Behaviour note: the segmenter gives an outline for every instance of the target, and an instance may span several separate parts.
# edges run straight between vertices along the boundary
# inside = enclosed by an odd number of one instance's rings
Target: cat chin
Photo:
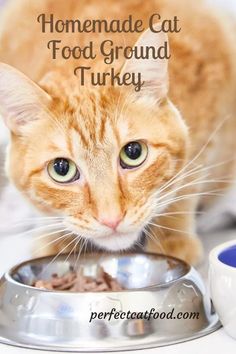
[[[109,251],[118,251],[127,250],[133,246],[135,242],[139,240],[139,235],[137,232],[135,233],[119,234],[102,237],[92,239],[92,243],[97,246],[101,249]]]

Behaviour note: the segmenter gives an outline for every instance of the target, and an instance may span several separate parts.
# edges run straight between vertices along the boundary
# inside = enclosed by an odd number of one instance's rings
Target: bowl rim
[[[37,262],[43,261],[43,260],[52,258],[55,256],[47,256],[39,257],[27,260],[20,263],[14,266],[10,269],[4,273],[3,278],[8,282],[16,285],[23,288],[41,292],[45,293],[69,295],[77,295],[100,294],[104,294],[125,293],[132,293],[137,292],[163,289],[182,279],[192,271],[192,266],[183,260],[172,256],[157,253],[147,252],[137,251],[139,252],[125,252],[121,254],[105,254],[97,252],[95,253],[89,253],[86,255],[97,256],[107,257],[116,256],[120,257],[125,256],[132,256],[139,255],[150,256],[156,258],[167,258],[170,260],[176,261],[184,266],[184,269],[186,269],[186,272],[177,278],[165,283],[156,284],[139,288],[134,288],[126,289],[118,291],[108,291],[104,292],[92,291],[88,291],[84,292],[78,291],[53,290],[34,287],[33,285],[24,284],[14,279],[12,275],[20,268],[26,265],[31,263],[32,261]],[[67,254],[62,254],[58,257],[67,256]]]

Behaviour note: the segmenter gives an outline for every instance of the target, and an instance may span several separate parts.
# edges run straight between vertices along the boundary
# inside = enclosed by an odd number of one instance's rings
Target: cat
[[[120,251],[129,249],[140,241],[141,233],[145,234],[144,250],[155,253],[163,253],[180,258],[195,265],[203,258],[203,248],[196,232],[196,212],[199,205],[208,206],[228,187],[235,173],[234,153],[235,149],[236,108],[235,97],[236,89],[235,40],[234,36],[235,24],[200,1],[151,0],[147,2],[131,0],[124,3],[113,0],[69,1],[44,0],[37,2],[26,0],[14,0],[7,5],[1,19],[0,46],[0,106],[4,121],[11,133],[11,141],[8,149],[6,169],[9,179],[17,188],[38,210],[58,220],[61,236],[43,247],[43,253],[54,253],[74,249],[83,239],[81,247],[88,241],[106,251]],[[78,64],[78,60],[53,60],[45,43],[52,39],[52,33],[41,33],[37,17],[42,13],[51,14],[60,19],[122,19],[131,14],[138,19],[142,19],[146,26],[151,13],[159,13],[164,18],[178,17],[181,25],[181,32],[168,34],[171,56],[170,60],[125,60],[121,57],[112,65],[121,72],[140,72],[144,81],[140,93],[129,87],[79,85],[73,70]],[[53,33],[53,39],[59,39],[66,45],[84,45],[92,38],[95,48],[102,39],[111,39],[117,45],[162,45],[167,39],[165,32],[155,33],[147,29],[143,34],[89,34]],[[95,72],[108,69],[99,55],[94,61],[80,59],[79,65],[91,66]]]

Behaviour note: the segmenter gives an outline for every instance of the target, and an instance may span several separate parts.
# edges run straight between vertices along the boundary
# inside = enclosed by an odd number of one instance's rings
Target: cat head
[[[126,72],[140,72],[145,83],[139,93],[130,88],[110,87],[78,87],[75,76],[69,81],[58,73],[54,74],[54,81],[50,80],[50,75],[38,86],[20,72],[5,64],[0,64],[0,106],[5,122],[11,132],[11,143],[8,151],[7,170],[9,177],[21,192],[35,205],[43,211],[63,217],[64,223],[74,234],[88,239],[101,248],[111,250],[127,249],[135,243],[143,229],[155,215],[161,212],[164,207],[163,198],[164,193],[172,188],[166,184],[179,172],[186,158],[187,146],[187,129],[178,111],[167,97],[168,91],[168,79],[167,60],[137,60],[129,59],[122,68]],[[137,41],[136,46],[162,43],[167,38],[163,33],[157,34],[148,31]]]

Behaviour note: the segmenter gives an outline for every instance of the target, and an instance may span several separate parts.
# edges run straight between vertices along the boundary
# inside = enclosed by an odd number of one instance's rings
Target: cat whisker
[[[166,201],[159,204],[157,202],[157,206],[160,207],[168,206],[174,202],[182,200],[184,200],[188,199],[192,197],[205,196],[221,196],[223,195],[216,192],[220,191],[222,191],[217,189],[217,190],[210,191],[208,192],[204,192],[188,194],[179,196]]]
[[[190,182],[189,182],[177,187],[177,188],[171,190],[167,193],[166,193],[159,197],[159,201],[174,193],[176,193],[180,190],[185,189],[188,187],[192,187],[194,184],[194,183],[198,184],[202,184],[202,180],[201,177],[198,177],[198,178]],[[208,176],[204,176],[204,178],[206,177]],[[160,191],[159,192],[160,194]]]
[[[40,219],[34,218],[30,219],[29,217],[29,219],[25,219],[24,221],[15,222],[14,224],[10,226],[6,229],[1,229],[0,227],[0,232],[7,232],[20,226],[30,226],[34,223],[41,223],[39,224],[45,223],[49,221],[63,221],[63,218],[45,218]]]
[[[178,187],[159,197],[158,200],[159,201],[166,198],[167,196],[177,192],[183,189],[186,189],[187,187],[191,187],[204,184],[213,183],[227,183],[227,180],[216,179],[208,180],[201,179],[209,176],[207,175],[204,176],[200,177],[190,182]]]
[[[185,187],[190,187],[198,185],[213,183],[232,183],[232,184],[236,183],[236,181],[224,178],[214,179],[210,179],[204,180],[204,178],[211,176],[208,174],[204,174],[206,175],[201,176],[194,180],[177,188],[172,190],[165,194],[159,197],[159,201],[163,199],[167,196],[177,192],[177,191],[187,188]],[[163,191],[163,189],[160,189],[158,192],[159,195],[160,191]],[[204,170],[206,170],[205,168]]]
[[[34,238],[34,241],[38,241],[42,239],[47,238],[50,236],[57,234],[61,234],[62,232],[69,231],[69,229],[67,228],[63,228],[65,229],[61,229],[48,233],[47,233],[38,237]]]
[[[173,177],[165,184],[164,185],[161,189],[163,191],[174,183],[176,183],[179,179],[178,177],[180,176],[180,180],[183,179],[182,175],[188,167],[192,164],[194,164],[198,157],[200,157],[203,152],[204,152],[208,145],[214,137],[215,135],[225,122],[225,121],[229,119],[229,117],[226,117],[216,128],[210,136],[206,142],[197,154]],[[235,160],[235,158],[233,158],[223,162],[222,163],[218,163],[210,166],[204,167],[203,167],[202,171],[207,170],[211,168],[221,166],[221,164],[225,164]],[[191,170],[194,171],[195,171],[196,168],[196,173],[200,172],[200,168],[196,167]],[[202,168],[202,165],[198,165],[201,166]]]
[[[173,177],[168,181],[159,189],[158,189],[157,193],[160,193],[164,191],[171,186],[176,183],[181,181],[182,180],[187,179],[185,178],[190,177],[196,173],[199,173],[200,168],[202,168],[202,165],[197,166],[199,167],[195,167],[189,171],[187,171],[181,175],[177,176],[179,177],[177,179],[176,176]]]
[[[162,245],[160,240],[150,232],[152,230],[149,230],[149,231],[145,228],[149,226],[148,225],[146,225],[143,230],[145,235],[149,237],[157,246],[159,248],[160,248],[161,251],[164,255],[166,252],[163,247],[163,245]]]
[[[217,124],[216,128],[214,130],[210,135],[206,142],[195,156],[180,170],[178,174],[182,172],[184,170],[191,164],[197,160],[202,154],[205,150],[211,141],[215,136],[218,132],[223,126],[228,119],[230,119],[230,116],[226,116],[219,124]]]
[[[82,236],[80,240],[82,239],[81,246],[79,247],[79,251],[74,265],[74,269],[77,269],[77,265],[79,261],[82,250],[86,242],[86,238],[83,239]]]
[[[60,236],[45,244],[40,248],[34,252],[33,251],[33,255],[37,254],[40,250],[40,252],[49,246],[57,242],[58,242],[58,241],[70,236],[70,235],[74,233],[70,231],[71,232],[65,233],[67,234],[60,235]]]
[[[84,254],[86,254],[88,244],[89,240],[87,238],[85,244]]]
[[[25,218],[24,220],[36,221],[40,220],[38,221],[44,220],[42,221],[47,220],[45,221],[50,220],[58,219],[62,219],[65,217],[59,216],[46,216],[42,217],[37,217]]]
[[[69,246],[75,242],[75,241],[74,237],[68,244],[59,251],[47,265],[44,269],[42,273],[43,274],[55,261]],[[71,232],[69,233],[65,235],[64,234],[64,238],[71,237],[69,236],[73,235],[73,232]],[[58,238],[56,241],[55,239],[55,242],[59,240]]]
[[[173,218],[177,218],[177,215],[202,215],[206,213],[205,211],[179,211],[177,212],[171,212],[156,214],[152,217],[154,218],[159,217],[166,217]]]
[[[194,175],[195,174],[199,174],[199,173],[204,171],[206,168],[201,165],[197,166],[196,166],[189,171],[187,171],[183,174],[178,176],[178,178],[175,178],[175,176],[172,178],[157,191],[159,194],[164,191],[169,187],[176,183],[177,182],[179,182],[185,179]],[[208,166],[207,169],[208,169],[213,166]],[[202,176],[197,178],[202,178]]]
[[[77,246],[81,238],[81,237],[76,237],[74,241],[75,243],[75,244],[67,256],[63,263],[66,263],[70,257],[73,252],[76,251]],[[78,238],[78,240],[76,239]]]
[[[171,228],[155,223],[149,222],[149,225],[163,229],[167,230],[181,233],[189,235],[193,235],[191,233],[186,231],[177,229],[175,228]]]
[[[64,224],[61,222],[60,223],[56,223],[47,225],[40,226],[36,228],[28,229],[24,231],[17,234],[18,233],[11,235],[10,233],[10,236],[14,236],[23,237],[27,235],[30,235],[36,232],[43,231],[48,229],[55,228],[55,229],[60,227]],[[3,231],[6,232],[8,231]]]
[[[131,250],[134,250],[134,252],[137,245],[139,248],[143,248],[143,246],[139,241],[135,241],[132,247],[131,246]]]

